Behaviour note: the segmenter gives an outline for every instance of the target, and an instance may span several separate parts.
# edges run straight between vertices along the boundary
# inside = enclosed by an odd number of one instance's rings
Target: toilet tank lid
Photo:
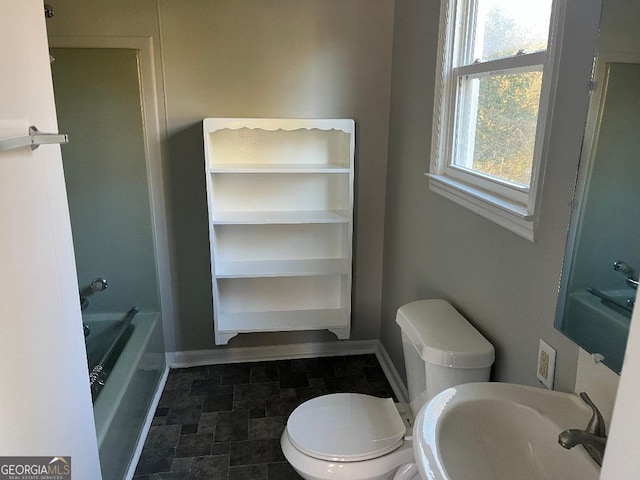
[[[495,357],[494,348],[490,342],[446,301],[437,299],[415,301],[400,307],[397,312],[396,321],[424,361],[429,363],[447,367],[462,368],[486,368],[493,364]]]

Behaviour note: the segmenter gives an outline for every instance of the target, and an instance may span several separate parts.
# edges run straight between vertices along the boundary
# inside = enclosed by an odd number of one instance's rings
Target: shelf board
[[[315,224],[348,223],[350,220],[350,216],[347,211],[317,211],[302,210],[298,211],[230,211],[214,212],[212,222],[214,225],[235,224]]]
[[[221,333],[239,333],[277,331],[310,330],[317,330],[337,328],[343,328],[348,325],[349,318],[347,309],[318,309],[312,310],[275,311],[257,312],[219,313],[217,317],[217,330]]]
[[[268,173],[280,174],[285,173],[350,173],[350,167],[330,164],[315,164],[311,163],[303,164],[285,164],[263,163],[259,164],[251,163],[240,163],[236,164],[215,164],[209,168],[210,173]]]
[[[273,277],[306,276],[340,275],[349,273],[349,263],[347,259],[334,259],[277,260],[261,261],[219,261],[215,265],[216,278],[222,279],[227,278],[258,278]]]

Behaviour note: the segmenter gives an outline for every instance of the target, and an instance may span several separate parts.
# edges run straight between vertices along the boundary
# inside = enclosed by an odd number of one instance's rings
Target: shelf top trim
[[[313,129],[342,131],[346,133],[351,134],[355,132],[355,121],[352,119],[304,119],[282,118],[205,118],[203,121],[203,126],[205,133],[210,133],[219,130],[229,129],[233,130],[245,128],[272,131],[282,130],[289,131],[306,129],[307,130],[313,130]]]

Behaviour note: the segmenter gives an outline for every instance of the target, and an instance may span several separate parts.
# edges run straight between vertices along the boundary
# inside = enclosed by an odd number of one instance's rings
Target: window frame
[[[443,0],[441,5],[431,151],[428,177],[430,190],[447,198],[531,241],[535,241],[535,231],[539,194],[542,184],[553,106],[552,99],[556,93],[557,71],[556,66],[559,55],[567,0],[553,0],[550,19],[548,42],[546,50],[479,62],[463,64],[463,54],[468,51],[471,40],[470,27],[474,21],[473,0]],[[453,164],[454,137],[456,126],[456,106],[459,101],[458,89],[459,79],[467,76],[480,77],[533,70],[542,70],[542,81],[534,144],[531,181],[528,188],[512,184]],[[462,26],[456,32],[457,23]]]

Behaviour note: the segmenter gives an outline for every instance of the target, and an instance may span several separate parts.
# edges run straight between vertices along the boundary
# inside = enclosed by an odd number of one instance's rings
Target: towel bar
[[[68,135],[64,134],[44,133],[39,131],[36,126],[29,126],[28,136],[27,136],[4,140],[0,140],[0,151],[6,151],[28,146],[33,150],[37,149],[40,145],[47,144],[64,144],[68,143]]]

